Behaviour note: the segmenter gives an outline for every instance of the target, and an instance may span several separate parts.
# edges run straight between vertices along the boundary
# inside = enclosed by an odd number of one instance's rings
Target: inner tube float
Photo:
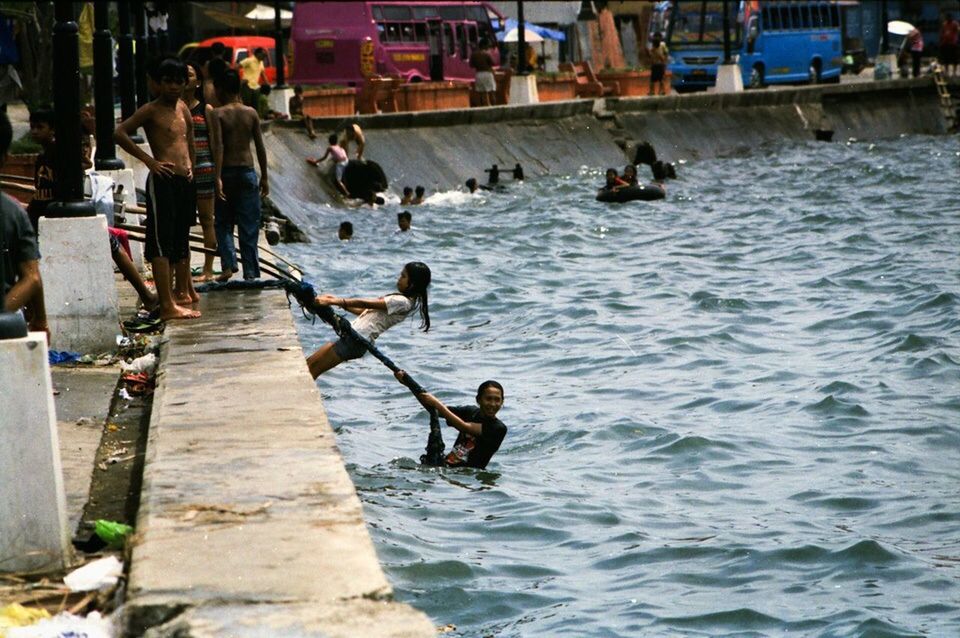
[[[366,200],[370,196],[387,190],[388,181],[381,166],[372,160],[350,160],[345,168],[342,181],[352,197]]]
[[[665,199],[665,192],[661,187],[651,184],[641,186],[637,185],[627,186],[617,190],[607,189],[600,189],[596,197],[597,201],[609,203],[621,203],[640,200],[641,201],[647,201]]]

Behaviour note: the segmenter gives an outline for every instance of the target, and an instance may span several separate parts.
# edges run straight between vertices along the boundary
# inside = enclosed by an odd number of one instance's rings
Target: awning
[[[274,7],[261,4],[258,4],[255,8],[245,14],[245,17],[257,21],[275,21],[275,11]],[[292,19],[292,11],[281,9],[280,12],[281,22],[289,23]]]
[[[524,24],[526,32],[531,32],[539,36],[543,39],[547,39],[565,41],[567,36],[561,31],[551,29],[526,21]],[[505,35],[511,32],[516,33],[519,26],[517,20],[508,17],[504,22],[503,29],[497,33],[497,37],[498,41],[504,41]]]

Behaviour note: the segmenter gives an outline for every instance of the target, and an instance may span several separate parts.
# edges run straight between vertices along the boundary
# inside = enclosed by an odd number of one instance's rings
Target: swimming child
[[[419,308],[422,329],[426,332],[430,326],[427,289],[431,280],[430,268],[421,262],[410,262],[404,266],[397,281],[397,292],[377,298],[343,298],[327,294],[318,296],[315,300],[317,304],[342,307],[349,312],[359,315],[351,324],[355,332],[372,342],[387,329],[401,322]],[[308,367],[314,379],[344,361],[362,357],[366,352],[366,348],[350,336],[344,335],[336,342],[328,342],[307,358]]]
[[[624,169],[622,176],[622,180],[628,183],[628,185],[634,186],[638,185],[637,172],[636,167],[632,164],[627,164]]]
[[[334,182],[340,192],[346,197],[350,197],[349,192],[342,181],[346,166],[348,165],[348,159],[346,150],[339,145],[337,135],[332,133],[328,138],[329,145],[323,156],[319,158],[307,158],[306,162],[316,166],[330,156],[335,165],[334,178]]]
[[[606,172],[606,182],[604,188],[608,190],[615,190],[628,185],[628,182],[620,178],[615,168],[608,168]]]
[[[403,211],[397,214],[398,226],[398,232],[406,232],[410,230],[412,222],[412,214],[408,211]]]
[[[415,195],[414,199],[410,201],[410,205],[418,205],[423,203],[425,195],[425,188],[421,185],[417,185],[415,189]]]
[[[351,222],[347,221],[343,221],[339,226],[338,231],[338,239],[342,241],[346,241],[352,239],[353,233],[353,226]]]
[[[413,188],[407,186],[403,188],[403,196],[400,202],[402,206],[411,204],[414,196],[414,192]]]

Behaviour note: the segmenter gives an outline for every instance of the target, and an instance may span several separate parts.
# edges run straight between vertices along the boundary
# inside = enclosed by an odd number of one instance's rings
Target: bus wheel
[[[764,75],[762,67],[758,66],[754,66],[751,72],[749,83],[750,88],[758,89],[764,87]]]
[[[809,67],[808,72],[809,83],[812,85],[821,83],[821,76],[820,67],[818,63],[814,60]]]

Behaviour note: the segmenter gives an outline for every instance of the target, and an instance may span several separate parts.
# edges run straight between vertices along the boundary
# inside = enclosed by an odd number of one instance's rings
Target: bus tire
[[[762,66],[757,65],[752,68],[749,83],[750,88],[757,89],[765,87],[764,78],[764,71]]]
[[[822,80],[821,75],[821,66],[819,60],[813,60],[808,68],[808,72],[809,84],[813,85],[820,84]]]

